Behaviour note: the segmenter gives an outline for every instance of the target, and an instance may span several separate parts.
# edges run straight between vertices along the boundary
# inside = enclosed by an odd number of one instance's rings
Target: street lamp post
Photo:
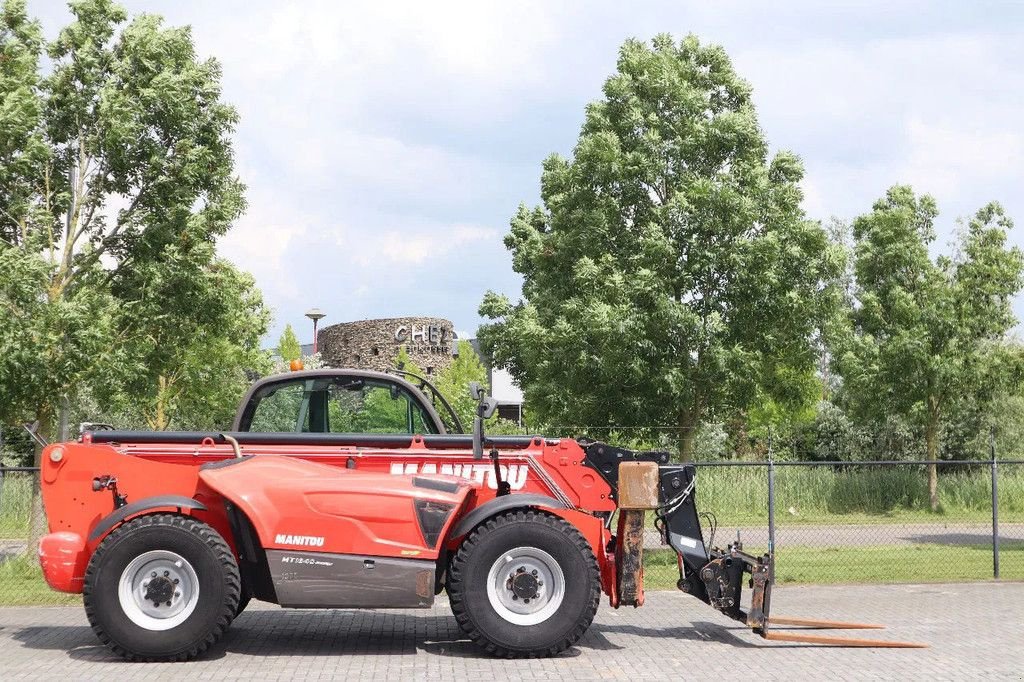
[[[312,320],[313,324],[313,352],[314,356],[318,352],[317,331],[318,321],[327,315],[318,308],[313,308],[305,313],[306,317]]]

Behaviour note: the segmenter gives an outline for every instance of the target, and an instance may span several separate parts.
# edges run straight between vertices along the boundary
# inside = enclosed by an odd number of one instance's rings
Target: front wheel
[[[229,626],[238,608],[240,593],[239,571],[232,552],[222,537],[211,527],[190,517],[168,514],[156,514],[136,518],[120,526],[104,539],[93,555],[86,572],[83,594],[87,617],[98,637],[117,654],[128,660],[163,661],[189,660],[205,652]]]
[[[448,588],[452,608],[458,622],[471,639],[493,654],[509,658],[551,656],[571,646],[582,636],[593,620],[600,599],[600,579],[596,560],[589,544],[576,528],[561,518],[533,510],[517,510],[500,515],[486,522],[470,533],[453,559],[449,575]]]

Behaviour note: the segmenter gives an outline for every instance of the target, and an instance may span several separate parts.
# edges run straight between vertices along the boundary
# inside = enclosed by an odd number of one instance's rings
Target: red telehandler
[[[78,441],[46,446],[40,476],[50,533],[40,540],[39,555],[47,583],[56,590],[83,594],[87,617],[101,641],[127,660],[188,660],[208,650],[252,597],[291,608],[427,608],[444,589],[461,629],[491,654],[506,657],[552,656],[574,644],[591,625],[603,591],[613,607],[643,605],[643,536],[645,512],[651,511],[664,540],[678,554],[678,587],[767,638],[852,646],[915,646],[907,643],[837,638],[770,630],[768,626],[867,627],[854,624],[769,617],[773,557],[748,555],[737,541],[723,550],[706,547],[697,510],[695,467],[669,463],[668,453],[632,451],[598,442],[536,436],[485,436],[482,425],[497,404],[474,385],[478,406],[472,435],[449,433],[462,427],[449,408],[447,425],[420,386],[397,376],[357,370],[316,370],[275,376],[258,382],[242,402],[231,433],[85,431]],[[740,609],[741,588],[747,577],[753,590],[749,609]]]

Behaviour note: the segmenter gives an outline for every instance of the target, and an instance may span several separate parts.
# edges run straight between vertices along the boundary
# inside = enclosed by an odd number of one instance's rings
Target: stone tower
[[[430,317],[404,317],[355,321],[331,325],[320,330],[318,334],[318,348],[328,366],[341,368],[348,367],[384,371],[394,368],[400,349],[404,347],[411,359],[429,375],[434,375],[451,364],[456,341],[452,323],[446,319]]]

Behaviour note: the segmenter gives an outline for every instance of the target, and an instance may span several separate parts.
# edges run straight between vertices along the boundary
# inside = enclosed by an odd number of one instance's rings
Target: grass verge
[[[9,559],[0,564],[0,606],[34,606],[39,605],[60,606],[81,604],[81,596],[54,591],[45,582],[37,558],[30,554]]]
[[[988,467],[976,466],[955,470],[945,466],[939,473],[940,508],[936,513],[929,510],[926,472],[923,467],[909,466],[837,469],[829,467],[778,467],[776,471],[776,522],[782,524],[896,523],[907,522],[983,522],[991,519],[991,477]],[[723,524],[765,523],[767,517],[767,471],[760,467],[709,467],[698,470],[697,499],[700,510],[713,512]],[[1006,465],[999,472],[999,515],[1003,522],[1024,522],[1024,466]]]

